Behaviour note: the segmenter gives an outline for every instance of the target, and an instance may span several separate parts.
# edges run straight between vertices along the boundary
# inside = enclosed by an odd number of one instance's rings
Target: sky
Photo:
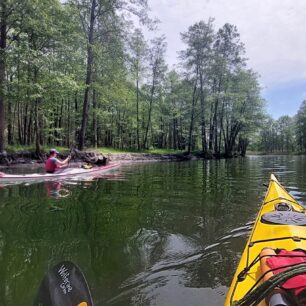
[[[301,103],[306,97],[306,0],[300,0],[148,0],[151,10],[151,16],[157,17],[160,21],[158,33],[166,36],[168,45],[167,56],[167,62],[170,67],[178,63],[177,52],[186,48],[181,41],[180,33],[187,31],[188,27],[201,20],[207,21],[209,17],[213,17],[216,30],[227,22],[236,25],[241,36],[241,41],[245,44],[248,66],[260,75],[260,83],[262,87],[262,95],[267,101],[266,106],[267,112],[276,119],[283,115],[295,116]]]

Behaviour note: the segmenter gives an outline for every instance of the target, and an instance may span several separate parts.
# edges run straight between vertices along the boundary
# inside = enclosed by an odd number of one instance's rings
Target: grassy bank
[[[93,148],[89,148],[88,151],[96,151],[102,153],[110,153],[114,154],[119,153],[117,154],[130,153],[143,153],[160,155],[167,154],[180,154],[184,152],[184,151],[179,150],[163,149],[158,149],[140,150],[126,149],[126,150],[111,148],[99,148],[95,149]]]
[[[135,153],[139,153],[154,154],[158,155],[171,154],[181,154],[185,151],[180,150],[164,149],[158,149],[140,150],[140,151],[132,149],[125,149],[109,148],[103,147],[105,148],[88,148],[84,150],[87,151],[93,151],[106,154],[110,153],[113,154]],[[35,152],[35,146],[27,146],[13,145],[9,145],[6,150],[8,154],[16,153],[24,151],[33,152]],[[64,153],[68,152],[72,149],[71,148],[56,146],[55,147],[59,152]],[[45,153],[48,153],[51,148],[50,146],[41,146],[41,151]]]

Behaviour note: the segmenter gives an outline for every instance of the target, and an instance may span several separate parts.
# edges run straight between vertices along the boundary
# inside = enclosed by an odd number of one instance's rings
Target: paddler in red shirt
[[[50,155],[45,164],[45,171],[48,173],[54,173],[58,171],[60,169],[68,165],[68,163],[71,158],[70,154],[65,160],[61,161],[56,157],[59,152],[55,149],[51,149],[50,151]]]

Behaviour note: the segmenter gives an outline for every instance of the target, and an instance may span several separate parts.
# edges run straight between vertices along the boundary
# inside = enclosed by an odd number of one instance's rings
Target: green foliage
[[[35,146],[33,145],[23,145],[17,144],[19,145],[8,145],[7,148],[7,152],[10,153],[31,152],[35,152]],[[57,146],[56,149],[61,153],[65,153],[65,154],[70,151],[70,148],[63,147],[61,146]],[[50,146],[44,146],[41,148],[42,152],[47,153],[50,151]]]
[[[288,116],[282,116],[277,120],[272,119],[274,118],[268,117],[264,118],[262,126],[259,134],[256,141],[252,147],[253,150],[258,150],[265,153],[289,153],[297,151],[297,144],[298,144],[295,131],[296,123],[294,119]]]
[[[124,151],[167,150],[200,150],[208,154],[231,156],[240,149],[239,143],[247,144],[258,132],[258,122],[263,121],[263,106],[257,75],[246,67],[245,50],[235,25],[227,24],[215,31],[213,19],[197,22],[181,35],[186,47],[181,53],[181,69],[169,71],[165,62],[166,40],[162,35],[147,42],[140,29],[135,29],[128,13],[134,14],[150,28],[154,23],[148,16],[147,1],[69,0],[63,3],[57,0],[27,1],[7,0],[12,9],[9,19],[8,46],[5,50],[6,58],[6,73],[5,92],[6,132],[9,148],[14,145],[35,146],[37,151],[49,146],[71,147],[77,145],[85,127],[84,145],[88,147],[110,147]]]
[[[251,137],[256,131],[257,127],[256,123],[263,115],[263,102],[260,96],[260,91],[257,74],[246,68],[245,51],[238,32],[235,26],[226,24],[215,33],[213,26],[213,20],[211,19],[206,23],[202,21],[190,27],[187,32],[182,34],[182,39],[187,45],[187,49],[181,52],[181,57],[189,75],[190,87],[193,86],[193,94],[190,94],[191,103],[190,124],[188,140],[188,149],[198,149],[201,143],[202,152],[219,156],[223,155],[231,157],[234,151],[240,151],[238,139],[245,138],[245,145],[249,142],[247,138]]]
[[[295,131],[296,133],[296,139],[297,145],[300,151],[306,152],[306,101],[304,100],[301,105],[299,109],[295,119],[296,121]]]

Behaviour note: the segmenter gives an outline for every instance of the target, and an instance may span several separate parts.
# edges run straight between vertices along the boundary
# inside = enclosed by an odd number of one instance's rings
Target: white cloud
[[[236,25],[241,36],[241,40],[245,43],[247,55],[249,59],[249,66],[251,67],[261,75],[263,84],[269,87],[277,84],[299,80],[306,80],[306,0],[198,0],[151,0],[149,2],[152,9],[152,15],[156,15],[161,21],[160,28],[160,32],[166,34],[168,45],[168,56],[167,60],[171,64],[177,63],[177,51],[182,50],[185,46],[181,43],[180,32],[186,31],[190,25],[200,20],[208,20],[209,17],[214,17],[216,28],[221,27],[224,23],[228,22]]]

